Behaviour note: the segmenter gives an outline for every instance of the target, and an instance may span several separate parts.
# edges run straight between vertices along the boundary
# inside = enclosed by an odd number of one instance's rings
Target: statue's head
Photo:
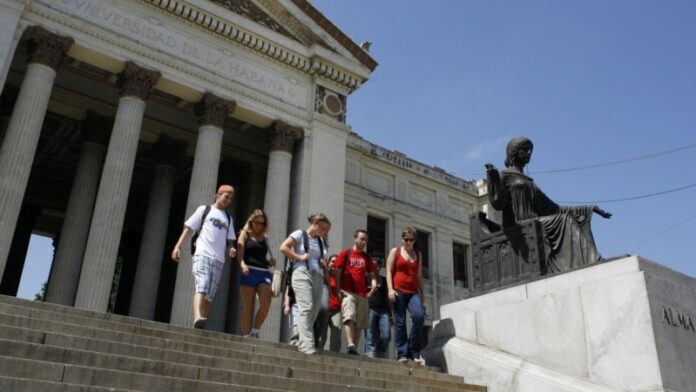
[[[529,138],[523,137],[514,137],[508,142],[506,150],[506,155],[505,166],[510,167],[517,163],[520,158],[518,152],[523,148],[527,148],[531,151],[533,144]]]

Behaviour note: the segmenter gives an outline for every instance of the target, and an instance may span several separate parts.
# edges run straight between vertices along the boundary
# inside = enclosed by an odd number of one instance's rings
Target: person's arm
[[[247,265],[244,260],[245,248],[245,242],[247,238],[247,234],[246,231],[242,230],[237,241],[237,250],[238,260],[240,264],[241,272],[245,276],[249,274],[249,269]]]
[[[391,302],[396,301],[396,293],[393,287],[393,273],[395,266],[395,258],[396,252],[398,248],[393,248],[390,252],[387,259],[386,268],[386,276],[388,291],[388,297]]]
[[[235,241],[232,239],[228,239],[227,242],[227,252],[230,258],[235,258],[237,252],[235,246]]]
[[[613,214],[602,209],[598,206],[597,205],[593,205],[593,212],[596,213],[602,217],[606,219],[612,218],[611,217],[612,215]]]
[[[377,272],[373,271],[370,273],[371,279],[371,290],[368,292],[367,297],[370,298],[379,288],[378,281],[378,277]]]
[[[193,233],[193,229],[189,228],[188,226],[184,226],[184,228],[172,252],[171,257],[173,261],[178,262],[180,259],[181,254],[180,253],[181,247],[184,242],[188,240],[188,239]]]
[[[292,261],[301,261],[299,260],[305,261],[309,259],[309,254],[307,253],[300,255],[295,252],[294,248],[296,244],[296,240],[290,235],[286,240],[284,240],[279,249],[281,253]]]
[[[342,276],[346,255],[345,249],[338,254],[334,262],[334,266],[332,270],[336,285],[335,288],[335,295],[340,298],[342,293]]]

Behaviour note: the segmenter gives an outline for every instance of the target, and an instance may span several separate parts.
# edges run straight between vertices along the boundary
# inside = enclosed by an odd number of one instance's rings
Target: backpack
[[[211,205],[206,205],[201,221],[201,227],[195,231],[191,239],[191,247],[190,247],[192,257],[195,253],[196,247],[196,242],[199,236],[206,219],[211,209]],[[229,214],[225,211],[228,221],[228,226],[227,230],[228,232],[231,225],[231,218]]]

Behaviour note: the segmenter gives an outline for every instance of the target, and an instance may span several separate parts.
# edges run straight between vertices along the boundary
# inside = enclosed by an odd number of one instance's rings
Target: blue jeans
[[[397,351],[397,358],[404,357],[412,359],[416,359],[420,357],[420,346],[421,334],[424,322],[424,311],[421,297],[419,293],[407,293],[396,291],[396,301],[394,302],[395,322],[395,343]],[[407,309],[411,316],[412,326],[409,336],[407,335],[406,314]]]
[[[372,357],[386,358],[389,344],[391,337],[391,329],[389,319],[389,312],[385,309],[376,310],[370,309],[369,312],[369,323],[368,328],[365,329],[365,352],[367,356]]]

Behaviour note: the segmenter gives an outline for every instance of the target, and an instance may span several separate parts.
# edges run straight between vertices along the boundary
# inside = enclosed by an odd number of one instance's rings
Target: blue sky
[[[600,169],[570,171],[557,174],[533,174],[537,171],[571,168],[633,158],[696,144],[696,1],[615,0],[609,1],[387,0],[313,0],[313,4],[356,42],[373,41],[370,53],[380,64],[370,80],[348,99],[348,122],[356,132],[373,142],[468,179],[482,178],[484,162],[503,167],[505,145],[512,136],[525,135],[532,139],[536,146],[529,171],[546,194],[558,202],[609,200],[649,194],[696,184],[696,148]],[[611,220],[593,218],[593,229],[599,250],[606,257],[634,253],[696,277],[696,259],[688,246],[696,237],[696,186],[661,196],[630,201],[598,204],[615,215]],[[33,297],[47,277],[32,272],[23,279],[19,296]],[[29,260],[51,260],[50,240],[34,237]],[[48,272],[48,268],[27,266],[27,270]]]

